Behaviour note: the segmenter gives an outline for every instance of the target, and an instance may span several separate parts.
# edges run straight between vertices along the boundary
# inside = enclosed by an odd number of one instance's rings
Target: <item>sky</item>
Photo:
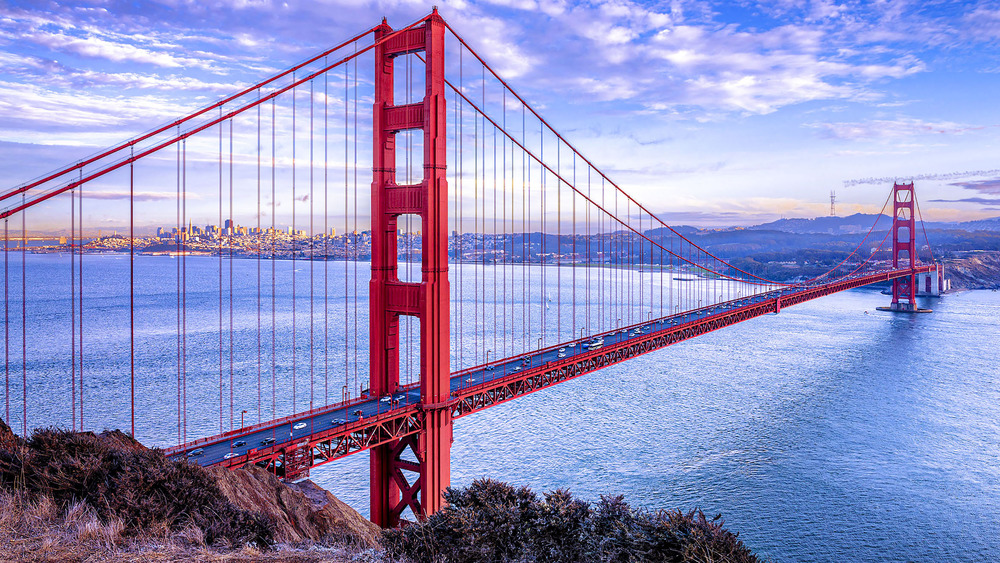
[[[924,218],[939,221],[1000,217],[1000,2],[892,1],[575,2],[542,0],[438,1],[440,14],[563,134],[609,176],[668,223],[703,226],[750,225],[782,218],[829,215],[831,191],[836,191],[838,215],[879,211],[894,179],[915,180]],[[378,24],[383,16],[397,28],[429,13],[429,3],[404,1],[369,2],[309,0],[7,1],[0,3],[0,167],[6,189],[185,114]]]

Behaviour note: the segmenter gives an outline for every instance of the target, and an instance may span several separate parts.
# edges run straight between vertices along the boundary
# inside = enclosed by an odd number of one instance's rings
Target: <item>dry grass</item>
[[[321,562],[336,563],[358,561],[359,552],[349,548],[300,547],[296,549],[281,546],[265,551],[252,547],[230,550],[205,545],[204,532],[192,525],[179,532],[149,533],[134,538],[123,533],[124,524],[115,519],[103,524],[93,508],[82,502],[75,502],[64,511],[59,511],[56,503],[46,497],[31,501],[26,495],[0,491],[0,562],[98,562],[157,563],[194,561],[212,563],[317,563]],[[362,553],[360,560],[373,563],[384,560],[374,555],[365,557]]]

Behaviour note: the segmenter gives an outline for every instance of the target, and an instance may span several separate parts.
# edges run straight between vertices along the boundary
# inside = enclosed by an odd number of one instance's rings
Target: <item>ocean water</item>
[[[926,302],[935,312],[914,316],[875,312],[889,298],[872,289],[850,291],[782,310],[559,385],[456,421],[452,454],[452,484],[460,486],[485,476],[543,491],[564,488],[587,500],[621,493],[630,504],[654,510],[702,508],[709,516],[719,515],[758,554],[772,561],[827,562],[1000,561],[1000,363],[996,352],[1000,292],[963,292]],[[312,478],[367,514],[367,458],[356,456],[313,471]]]
[[[996,359],[1000,292],[961,292],[926,302],[933,314],[897,315],[874,311],[889,300],[874,289],[861,289],[819,299],[697,338],[455,421],[451,483],[461,486],[486,476],[543,491],[564,487],[586,500],[622,493],[631,505],[653,510],[702,508],[710,516],[717,514],[757,553],[773,561],[1000,561],[1000,368]],[[356,391],[367,376],[367,264],[261,261],[261,314],[258,318],[257,260],[220,261],[211,257],[136,257],[136,434],[145,443],[166,446],[178,441],[177,363],[183,359],[188,439],[237,426],[243,409],[247,423],[337,400]],[[633,272],[649,306],[628,306],[626,298],[612,312],[597,306],[597,288],[608,281],[608,271],[548,268],[542,284],[542,269],[453,266],[454,284],[463,287],[453,307],[453,367],[485,361],[486,350],[508,355],[535,344],[539,331],[524,335],[519,327],[544,325],[546,342],[565,340],[582,326],[641,319],[647,309],[691,304],[690,286]],[[84,422],[87,429],[129,428],[128,258],[115,255],[84,257]],[[25,256],[28,427],[71,424],[72,297],[67,255]],[[4,400],[13,428],[21,431],[21,254],[9,253],[7,291]],[[366,515],[368,511],[367,453],[313,469],[312,478]],[[177,355],[177,265],[187,270],[184,358]],[[483,304],[482,295],[498,294],[500,287],[514,303],[502,331],[512,338],[491,340],[504,315]],[[573,318],[564,289],[574,276],[579,288],[592,279],[592,297],[579,299]],[[417,376],[413,346],[404,344],[403,380]],[[309,292],[330,296],[324,306],[309,308]],[[723,295],[742,291],[734,286],[718,288]],[[403,324],[403,334],[415,334],[415,326]],[[230,266],[234,299],[228,298]]]

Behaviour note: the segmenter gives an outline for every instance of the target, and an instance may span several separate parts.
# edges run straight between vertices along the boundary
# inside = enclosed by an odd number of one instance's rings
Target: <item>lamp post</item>
[[[240,428],[243,428],[244,426],[244,415],[249,411],[245,410],[242,410],[241,413],[241,423]]]

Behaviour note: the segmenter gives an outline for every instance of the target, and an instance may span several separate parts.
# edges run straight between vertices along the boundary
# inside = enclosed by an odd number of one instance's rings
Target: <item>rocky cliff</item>
[[[945,276],[951,280],[953,289],[1000,289],[1000,252],[984,252],[971,253],[964,257],[947,262]]]
[[[224,496],[235,505],[249,511],[262,513],[273,522],[272,529],[275,541],[282,543],[316,542],[325,544],[332,543],[349,543],[361,547],[374,547],[381,532],[378,527],[363,517],[356,511],[311,481],[306,480],[295,483],[284,483],[263,469],[252,466],[244,469],[231,470],[215,467],[210,470]]]

